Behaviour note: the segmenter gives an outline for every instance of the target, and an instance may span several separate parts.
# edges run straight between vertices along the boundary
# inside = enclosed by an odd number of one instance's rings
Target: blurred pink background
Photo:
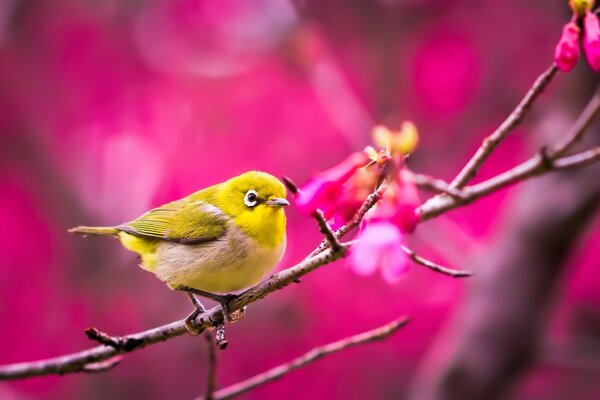
[[[374,0],[338,2],[271,0],[60,0],[34,1],[4,0],[0,2],[0,319],[0,364],[47,358],[95,346],[82,333],[90,324],[115,335],[140,331],[184,317],[192,310],[189,301],[138,267],[136,257],[111,239],[77,237],[66,233],[71,226],[114,224],[135,218],[146,210],[253,168],[290,177],[300,183],[370,143],[369,130],[375,122],[393,125],[411,118],[420,129],[421,144],[408,165],[415,170],[450,180],[479,144],[506,116],[552,59],[553,47],[569,14],[567,1],[532,1]],[[295,357],[318,345],[378,326],[404,314],[414,321],[389,340],[338,354],[244,396],[250,398],[394,399],[409,396],[417,374],[427,376],[433,346],[452,348],[452,341],[438,341],[450,320],[456,316],[473,282],[452,279],[415,266],[398,285],[389,286],[378,276],[363,278],[353,275],[342,260],[314,272],[301,282],[250,306],[245,319],[227,329],[230,348],[219,353],[218,386],[223,387]],[[600,245],[598,229],[588,229],[577,246],[558,292],[544,341],[549,349],[519,381],[510,398],[545,399],[591,399],[600,397],[600,363],[591,356],[582,361],[563,349],[575,340],[588,340],[588,354],[600,355],[600,294],[598,290]],[[106,374],[38,378],[0,383],[1,399],[193,398],[203,393],[207,347],[203,339],[185,336],[126,355],[121,365]],[[485,268],[485,255],[501,231],[517,188],[510,188],[420,227],[410,243],[420,253],[447,266],[478,271]],[[476,179],[490,177],[529,157],[534,152],[533,132],[551,113],[565,128],[587,96],[590,76],[582,62],[570,75],[559,74],[529,119],[499,148]],[[299,216],[293,208],[288,210],[288,250],[280,267],[292,266],[316,246],[321,238],[313,220]]]

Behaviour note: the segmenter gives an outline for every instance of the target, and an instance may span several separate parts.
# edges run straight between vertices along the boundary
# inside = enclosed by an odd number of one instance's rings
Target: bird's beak
[[[264,203],[270,206],[275,206],[279,207],[282,206],[286,206],[290,205],[289,201],[283,198],[272,198],[268,200]]]

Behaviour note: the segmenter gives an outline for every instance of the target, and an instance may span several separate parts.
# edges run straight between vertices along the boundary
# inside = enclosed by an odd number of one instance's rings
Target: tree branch
[[[121,337],[126,343],[136,343],[136,346],[120,346],[116,348],[104,345],[80,352],[39,361],[20,363],[0,366],[0,381],[52,374],[65,374],[85,371],[86,366],[110,359],[117,355],[143,348],[152,344],[185,334],[187,332],[183,319],[175,322],[142,332]],[[571,168],[584,165],[600,159],[600,147],[571,156],[560,158],[549,165],[546,158],[540,155],[496,177],[469,188],[463,189],[464,199],[459,201],[453,198],[437,196],[429,200],[418,209],[423,220],[432,218],[454,208],[467,204],[482,196],[498,190],[516,181],[541,173],[546,170]],[[292,267],[280,272],[253,288],[243,293],[230,304],[231,311],[235,311],[270,294],[296,281],[301,277],[320,267],[343,257],[343,251],[332,251],[327,242],[322,244],[309,257]],[[379,191],[373,194],[366,200],[353,221],[336,231],[336,237],[341,237],[358,224],[368,209],[374,205],[379,198]],[[223,319],[221,307],[217,306],[197,316],[194,326],[198,328],[206,328]],[[347,250],[349,243],[341,243],[341,250]]]
[[[210,334],[206,332],[205,337],[207,343],[208,361],[206,384],[205,397],[206,400],[212,400],[216,397],[213,396],[216,388],[216,353],[215,344]]]
[[[413,174],[414,179],[417,187],[423,190],[432,192],[437,193],[442,193],[460,199],[462,198],[462,191],[459,189],[451,187],[448,183],[443,180],[432,177],[427,175],[419,174]]]
[[[117,362],[100,364],[120,354],[139,349],[158,342],[168,340],[186,333],[185,320],[181,320],[139,333],[119,337],[103,336],[101,331],[93,330],[94,340],[104,340],[108,344],[68,355],[37,361],[0,366],[0,380],[16,379],[42,375],[84,372],[105,370],[97,365],[108,365],[111,369]],[[460,190],[460,196],[451,197],[445,194],[437,195],[427,201],[417,209],[422,221],[432,218],[457,207],[462,206],[515,182],[553,170],[559,170],[583,166],[600,159],[600,148],[596,148],[566,157],[558,157],[554,151],[542,151],[531,159],[493,178],[473,186]],[[346,250],[350,247],[350,243],[340,243],[339,249],[332,249],[329,241],[325,238],[318,247],[304,260],[292,267],[275,274],[265,281],[243,293],[230,303],[230,311],[236,311],[298,280],[303,276],[322,266],[344,257]],[[497,145],[522,119],[535,99],[543,90],[556,72],[554,64],[538,78],[525,97],[505,122],[488,138],[450,186],[456,189],[473,176],[479,167]],[[354,218],[333,234],[338,240],[360,223],[367,212],[379,200],[384,189],[383,185],[366,199]],[[571,137],[579,138],[600,107],[600,102],[594,97],[571,130]],[[200,330],[214,325],[223,319],[221,307],[217,306],[198,315],[193,323],[194,327]],[[416,256],[412,260],[439,272],[459,275],[465,271],[447,271],[442,267]]]
[[[314,218],[316,219],[319,226],[321,232],[327,241],[330,247],[335,251],[339,251],[341,247],[339,240],[335,233],[333,232],[324,215],[321,210],[317,210],[314,214]]]
[[[16,379],[42,375],[75,373],[83,371],[87,365],[110,359],[117,355],[140,349],[152,344],[170,339],[187,333],[184,319],[139,333],[120,337],[120,341],[127,343],[136,343],[136,346],[119,346],[115,347],[104,345],[87,350],[63,356],[37,361],[6,365],[0,367],[0,380]],[[232,312],[240,309],[247,305],[265,297],[269,294],[286,286],[315,269],[341,258],[349,245],[342,242],[339,251],[328,249],[315,256],[307,258],[289,269],[281,271],[255,287],[243,293],[230,303],[230,308]],[[216,306],[199,315],[195,320],[194,328],[202,329],[214,325],[223,319],[221,306]]]
[[[587,165],[600,159],[600,147],[588,150],[571,156],[560,157],[575,141],[580,139],[587,128],[600,111],[600,94],[597,92],[588,103],[583,111],[570,129],[565,140],[550,149],[542,148],[540,152],[528,160],[503,173],[478,184],[461,189],[462,198],[455,198],[444,195],[437,195],[423,203],[417,210],[423,221],[432,218],[452,209],[468,204],[481,197],[494,192],[511,184],[554,170],[563,170]]]
[[[318,347],[291,361],[276,367],[216,392],[213,398],[220,400],[229,399],[249,391],[255,388],[277,380],[297,369],[301,368],[322,358],[347,349],[360,345],[376,341],[381,341],[392,335],[409,322],[409,318],[403,317],[378,328],[342,339],[324,346]]]
[[[463,198],[459,200],[454,198],[437,196],[429,200],[417,209],[423,221],[437,216],[455,208],[466,205],[481,197],[488,195],[514,183],[552,171],[565,170],[584,166],[597,161],[600,159],[600,146],[571,156],[553,159],[542,151],[535,156],[512,169],[478,184],[463,189]]]
[[[503,139],[516,127],[520,124],[530,109],[534,102],[547,86],[557,72],[557,68],[554,62],[550,67],[539,76],[521,101],[513,111],[501,125],[490,135],[485,139],[480,147],[451,183],[450,186],[454,188],[462,188],[471,179],[475,176],[480,167]]]

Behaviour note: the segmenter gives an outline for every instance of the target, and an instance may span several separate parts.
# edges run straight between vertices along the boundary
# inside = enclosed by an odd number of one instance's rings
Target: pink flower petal
[[[359,242],[351,249],[349,260],[349,266],[357,275],[364,276],[369,276],[374,274],[380,263],[379,256],[378,254],[373,252],[371,247],[363,242]]]
[[[400,204],[397,208],[395,214],[393,218],[393,222],[399,227],[402,232],[406,233],[410,233],[414,232],[419,222],[419,218],[415,211],[416,211],[415,207],[411,205],[407,204]]]
[[[396,226],[387,222],[380,222],[367,225],[364,231],[359,235],[358,242],[351,250],[350,255],[350,266],[354,272],[360,275],[370,275],[374,273],[377,268],[382,266],[382,263],[390,257],[395,258],[398,256],[397,249],[402,243],[402,235]]]
[[[317,209],[322,210],[327,218],[331,217],[336,209],[344,185],[357,169],[366,164],[368,160],[364,154],[360,153],[353,153],[351,156],[332,168],[316,175],[306,184],[300,188],[294,199],[294,203],[300,212],[308,216]]]
[[[364,220],[367,224],[370,222],[388,222],[396,225],[402,233],[413,233],[420,219],[416,212],[416,208],[419,203],[419,199],[416,186],[409,170],[403,170],[399,177],[392,182],[384,192],[383,197],[373,209],[366,215]]]
[[[409,268],[409,262],[407,254],[402,250],[400,242],[393,249],[389,249],[383,262],[382,269],[382,274],[387,283],[393,284],[397,283],[408,270]]]

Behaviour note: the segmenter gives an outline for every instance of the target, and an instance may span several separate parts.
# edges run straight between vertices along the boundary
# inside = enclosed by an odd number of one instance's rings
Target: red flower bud
[[[574,22],[568,22],[563,28],[562,34],[555,48],[555,61],[559,69],[564,72],[570,71],[577,63],[579,56],[579,42],[580,30]]]
[[[584,20],[584,49],[589,64],[594,71],[600,71],[600,22],[598,16],[592,12],[588,11],[585,15]]]

